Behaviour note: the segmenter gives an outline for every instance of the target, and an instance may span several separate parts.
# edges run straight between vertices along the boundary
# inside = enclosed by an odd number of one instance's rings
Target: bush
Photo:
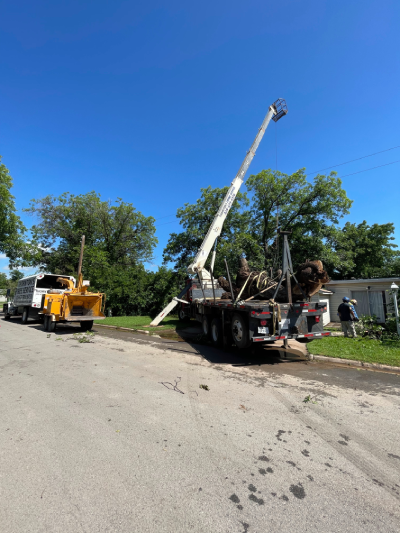
[[[374,339],[380,339],[382,336],[384,330],[383,326],[377,323],[377,319],[376,315],[368,316],[370,315],[361,315],[358,322],[355,323],[355,327],[357,334],[363,337],[368,337]]]
[[[373,339],[388,340],[400,340],[400,338],[397,333],[396,319],[394,315],[388,315],[385,325],[378,324],[376,315],[369,316],[367,315],[361,315],[360,319],[355,325],[357,334],[363,337],[368,337]]]

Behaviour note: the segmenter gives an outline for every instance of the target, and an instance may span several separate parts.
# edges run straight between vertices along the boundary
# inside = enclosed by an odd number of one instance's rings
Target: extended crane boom
[[[189,274],[198,274],[200,280],[208,281],[211,280],[210,274],[204,267],[213,246],[216,240],[221,233],[223,224],[231,208],[244,179],[246,173],[255,155],[257,149],[262,139],[271,119],[276,122],[288,112],[285,100],[279,98],[271,105],[255,138],[226,195],[203,241],[193,262],[187,269]],[[185,288],[176,299],[175,297],[162,312],[152,321],[151,325],[155,326],[172,311],[186,292]],[[214,256],[211,261],[214,262]]]
[[[188,274],[195,274],[202,271],[215,241],[221,233],[223,224],[231,208],[244,179],[246,173],[255,155],[257,149],[263,137],[271,118],[276,121],[287,113],[286,103],[283,99],[279,99],[270,106],[267,114],[246,156],[227,193],[219,209],[193,262],[188,268]],[[204,278],[208,279],[207,274]]]

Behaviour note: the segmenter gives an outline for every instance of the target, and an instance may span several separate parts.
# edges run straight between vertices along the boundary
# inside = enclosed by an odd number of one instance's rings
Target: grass
[[[360,338],[329,337],[319,340],[315,340],[307,345],[308,350],[311,354],[320,355],[338,358],[356,360],[371,363],[383,364],[400,367],[400,342],[396,341],[382,341],[366,338]]]
[[[95,324],[128,328],[134,330],[145,330],[150,332],[154,332],[171,329],[181,329],[192,326],[194,322],[182,322],[175,317],[168,316],[156,327],[149,327],[152,320],[151,316],[122,316],[120,317],[108,317],[100,321],[95,321]]]

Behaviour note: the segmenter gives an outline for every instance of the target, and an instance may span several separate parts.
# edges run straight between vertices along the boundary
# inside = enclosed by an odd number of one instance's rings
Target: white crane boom
[[[187,269],[189,274],[198,274],[200,278],[206,281],[211,279],[210,275],[204,268],[205,263],[216,240],[221,233],[223,224],[231,208],[244,179],[246,173],[253,159],[270,121],[272,119],[276,122],[283,116],[287,114],[287,107],[284,99],[278,99],[271,105],[255,138],[225,197],[201,245],[193,262]],[[184,288],[184,292],[180,294],[178,298],[174,298],[162,312],[152,321],[151,325],[156,326],[178,304],[180,298],[186,291]],[[213,255],[212,264],[216,258]]]

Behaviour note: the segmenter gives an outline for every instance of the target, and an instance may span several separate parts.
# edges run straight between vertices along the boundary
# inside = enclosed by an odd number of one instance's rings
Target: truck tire
[[[48,324],[47,331],[51,333],[51,332],[55,332],[56,326],[56,321],[53,321],[51,316],[49,316],[48,319]]]
[[[204,336],[208,339],[212,338],[211,337],[211,329],[210,320],[208,316],[207,315],[203,315],[202,322],[202,331]]]
[[[296,341],[300,343],[307,344],[313,341],[315,339],[300,338],[302,339],[295,339]]]
[[[189,321],[190,319],[191,318],[187,316],[183,307],[180,307],[178,311],[178,317],[180,321]]]
[[[80,323],[81,329],[84,331],[90,331],[92,329],[94,321],[83,321],[81,322]]]
[[[26,324],[28,320],[29,312],[29,308],[25,307],[24,307],[22,315],[22,319],[21,320],[22,324]]]
[[[240,314],[234,314],[232,318],[231,325],[231,329],[233,340],[237,347],[241,349],[248,347],[251,343],[249,339],[249,332],[248,328],[247,323],[244,316]]]
[[[211,340],[214,346],[219,347],[223,346],[223,338],[222,323],[220,319],[216,317],[212,319],[211,324],[210,330],[211,336]]]
[[[4,320],[10,320],[11,319],[11,315],[7,314],[6,314],[4,318]]]
[[[49,317],[48,315],[44,315],[43,322],[43,327],[44,331],[47,331],[48,329],[48,321]]]

